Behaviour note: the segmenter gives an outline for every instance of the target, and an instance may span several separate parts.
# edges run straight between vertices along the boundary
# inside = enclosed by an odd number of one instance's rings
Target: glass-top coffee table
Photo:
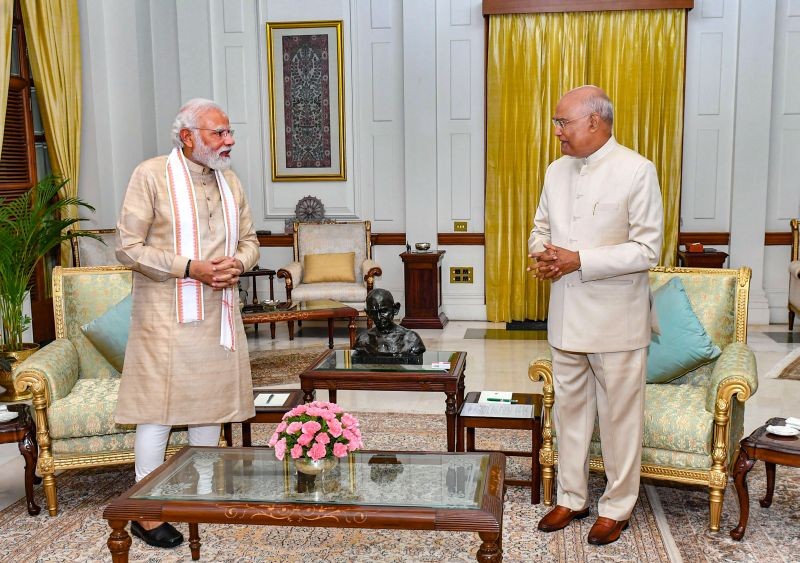
[[[158,469],[108,505],[103,514],[112,529],[108,544],[114,562],[127,562],[132,541],[126,529],[129,520],[142,519],[189,523],[191,559],[200,559],[199,523],[425,530],[473,531],[478,533],[482,542],[477,554],[478,562],[502,561],[501,547],[505,458],[501,453],[453,453],[360,451],[340,459],[333,468],[313,476],[297,473],[291,460],[277,460],[270,448],[233,448],[185,447]]]
[[[333,348],[333,320],[339,318],[348,319],[350,349],[355,345],[356,325],[355,321],[359,314],[356,309],[336,301],[324,299],[316,300],[298,301],[272,304],[262,303],[258,310],[250,312],[246,307],[242,314],[243,324],[263,324],[287,321],[290,341],[294,339],[294,322],[306,320],[327,320],[328,324],[329,348]]]
[[[413,364],[398,364],[364,363],[350,350],[330,350],[302,373],[300,377],[305,402],[313,401],[314,389],[327,389],[331,403],[337,401],[337,390],[361,390],[443,392],[446,396],[445,409],[447,420],[447,449],[452,452],[457,451],[456,421],[458,412],[464,401],[466,352],[427,351]]]

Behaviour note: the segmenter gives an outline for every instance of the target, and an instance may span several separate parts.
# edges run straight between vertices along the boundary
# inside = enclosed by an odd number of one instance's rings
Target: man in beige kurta
[[[237,176],[228,169],[234,139],[226,113],[209,99],[189,101],[177,114],[173,128],[173,139],[191,179],[197,223],[198,257],[192,259],[175,253],[174,207],[166,174],[167,156],[155,157],[140,164],[133,173],[123,203],[117,227],[119,235],[118,259],[133,269],[132,318],[115,417],[117,424],[138,424],[135,450],[137,482],[163,462],[169,431],[172,425],[188,425],[191,445],[217,445],[221,423],[243,420],[255,415],[247,342],[238,306],[233,307],[233,350],[220,345],[223,288],[236,286],[239,274],[257,264],[259,247],[247,201]],[[203,319],[193,322],[178,323],[176,282],[183,277],[202,282]],[[238,239],[233,256],[225,256],[226,228],[222,206],[224,200],[214,170],[222,171],[238,212]],[[179,532],[166,523],[138,522],[131,526],[133,533],[152,545],[172,548],[183,540]]]
[[[602,452],[608,486],[598,504],[598,517],[588,536],[589,543],[601,545],[616,541],[627,523],[639,493],[647,354],[651,331],[648,268],[657,264],[662,241],[663,208],[654,164],[637,153],[618,144],[612,134],[613,112],[610,100],[599,87],[585,86],[568,92],[557,104],[553,121],[563,156],[548,167],[529,242],[529,251],[539,278],[552,280],[548,319],[548,340],[552,348],[555,397],[554,418],[559,454],[557,506],[540,521],[539,530],[552,533],[589,514],[588,487],[589,449],[596,413],[599,418]]]

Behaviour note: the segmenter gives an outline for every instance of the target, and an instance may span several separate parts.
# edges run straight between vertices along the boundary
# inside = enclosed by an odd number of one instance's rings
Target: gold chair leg
[[[554,469],[552,465],[548,467],[542,467],[541,472],[542,478],[543,500],[544,506],[552,506],[553,502]]]
[[[714,532],[718,532],[720,528],[721,516],[724,497],[724,489],[720,489],[713,487],[709,487],[709,499],[710,503],[709,520],[709,529]]]
[[[58,506],[56,490],[56,481],[55,476],[52,472],[43,476],[43,487],[46,498],[47,507],[50,516],[56,516],[58,511]]]

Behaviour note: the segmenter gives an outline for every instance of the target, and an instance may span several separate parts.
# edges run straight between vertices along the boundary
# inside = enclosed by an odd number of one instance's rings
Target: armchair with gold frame
[[[91,237],[74,237],[70,239],[73,259],[73,265],[77,267],[116,265],[120,264],[116,257],[115,253],[117,242],[116,229],[88,229],[75,232],[77,233],[90,233],[99,237],[99,240]]]
[[[21,392],[29,388],[33,394],[33,405],[39,449],[38,470],[41,475],[49,513],[53,516],[57,515],[56,472],[60,470],[130,463],[134,461],[135,426],[115,424],[114,416],[121,375],[97,350],[81,330],[81,326],[99,317],[130,293],[132,280],[131,270],[122,266],[105,267],[55,268],[53,272],[53,304],[55,316],[56,339],[36,352],[18,366],[13,373],[15,388]],[[188,441],[187,431],[172,431],[167,452],[169,456]]]
[[[282,267],[277,273],[278,278],[285,279],[287,299],[297,301],[328,299],[343,303],[360,311],[364,311],[367,293],[374,288],[374,277],[382,275],[381,267],[372,259],[371,221],[342,221],[340,222],[312,223],[294,222],[293,227],[293,262]],[[310,255],[350,253],[354,254],[353,281],[322,281],[307,283],[305,276],[305,258]]]
[[[693,309],[710,337],[723,353],[713,362],[699,367],[668,383],[646,385],[644,428],[641,476],[648,478],[707,486],[709,490],[710,510],[709,521],[711,531],[719,531],[723,497],[743,433],[745,401],[756,392],[758,384],[755,357],[747,345],[747,311],[751,270],[745,266],[739,269],[669,268],[658,267],[650,270],[650,287],[655,290],[674,276],[680,276]],[[558,461],[557,440],[552,419],[552,409],[555,401],[552,366],[548,348],[546,355],[531,362],[527,376],[533,381],[543,380],[542,442],[540,457],[544,504],[553,505],[554,468]],[[603,471],[599,432],[596,424],[590,449],[590,469]]]
[[[800,238],[798,230],[800,221],[793,218],[790,222],[792,238],[791,255],[791,261],[789,267],[789,272],[790,276],[789,283],[788,310],[788,321],[789,331],[793,330],[794,324],[795,314],[800,313]]]

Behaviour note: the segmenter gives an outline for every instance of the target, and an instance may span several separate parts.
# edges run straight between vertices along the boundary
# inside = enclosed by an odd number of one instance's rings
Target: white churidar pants
[[[603,353],[573,353],[552,348],[555,399],[554,422],[557,438],[558,461],[557,482],[557,504],[575,510],[580,510],[588,506],[589,451],[596,415],[599,419],[602,454],[608,485],[598,504],[598,515],[619,521],[629,519],[639,493],[643,431],[644,404],[647,362],[647,348],[630,351]]]
[[[138,482],[163,463],[170,432],[172,427],[168,425],[148,424],[137,424],[135,440],[135,465],[136,481]],[[213,424],[209,425],[191,425],[188,428],[190,446],[218,446],[220,437],[220,424]]]

